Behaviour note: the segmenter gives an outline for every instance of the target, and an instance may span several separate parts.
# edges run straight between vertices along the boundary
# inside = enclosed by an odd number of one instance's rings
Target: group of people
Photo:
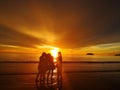
[[[57,69],[57,76],[58,80],[60,78],[62,78],[62,56],[61,52],[58,52],[58,57],[56,59],[56,64],[54,61],[55,58],[49,53],[48,54],[44,52],[43,52],[39,59],[38,70],[37,76],[36,77],[36,81],[40,80],[40,84],[45,84],[45,82],[46,80],[48,84],[50,78],[52,80],[50,80],[52,84],[53,71],[56,67]]]

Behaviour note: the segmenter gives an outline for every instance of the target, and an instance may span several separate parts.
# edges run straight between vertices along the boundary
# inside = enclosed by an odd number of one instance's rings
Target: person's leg
[[[42,84],[43,76],[42,72],[41,74],[40,72],[40,86]]]
[[[45,85],[45,71],[43,74],[43,85]]]
[[[40,83],[39,78],[39,73],[38,71],[35,82],[36,83],[36,87],[39,88],[39,81]]]
[[[50,70],[48,70],[47,77],[47,86],[49,84],[49,80]]]
[[[60,72],[59,70],[60,74],[60,81],[62,78],[62,66],[60,66]]]
[[[59,75],[60,77],[59,67],[57,67],[57,83],[59,86]]]
[[[39,76],[39,72],[38,72],[36,77],[36,81],[38,81]]]
[[[54,72],[53,73],[54,69],[54,67],[51,71],[51,83],[53,83],[53,78],[54,80],[53,76]]]
[[[59,83],[59,88],[62,89],[62,63],[60,66],[60,71],[59,69],[60,74]]]

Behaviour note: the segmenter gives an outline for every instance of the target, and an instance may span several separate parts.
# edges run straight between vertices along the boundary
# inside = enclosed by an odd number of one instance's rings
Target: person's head
[[[49,57],[51,57],[51,54],[49,53],[46,55]]]
[[[58,56],[62,56],[61,52],[59,50],[58,55]]]
[[[46,56],[46,53],[44,52],[43,51],[42,56]]]

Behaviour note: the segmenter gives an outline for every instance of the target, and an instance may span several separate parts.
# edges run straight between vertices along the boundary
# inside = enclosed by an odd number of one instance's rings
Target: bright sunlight
[[[59,55],[58,54],[59,49],[57,48],[52,49],[54,50],[50,50],[51,53],[54,58],[55,58]]]

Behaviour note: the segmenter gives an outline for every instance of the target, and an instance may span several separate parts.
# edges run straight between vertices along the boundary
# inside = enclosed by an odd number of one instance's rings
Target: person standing
[[[57,74],[58,72],[57,76],[58,80],[58,85],[59,83],[59,79],[62,83],[61,79],[62,81],[62,56],[61,52],[58,52],[57,63]]]
[[[44,52],[42,54],[39,59],[39,57],[38,72],[36,77],[36,81],[38,81],[38,78],[40,80],[40,84],[43,84],[44,85],[45,84],[45,73],[46,73],[47,67],[46,65],[47,65],[47,57],[46,57],[46,53]],[[40,79],[39,78],[40,78]]]
[[[52,78],[53,76],[53,71],[55,68],[55,66],[53,60],[53,56],[50,56],[52,55],[48,53],[47,55],[48,63],[48,70],[47,79],[47,83],[48,85],[49,75],[50,77],[51,85],[53,82]]]

